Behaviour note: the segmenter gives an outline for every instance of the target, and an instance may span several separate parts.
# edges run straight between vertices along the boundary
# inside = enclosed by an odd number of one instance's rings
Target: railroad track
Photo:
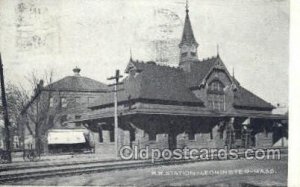
[[[101,162],[97,161],[85,162],[72,163],[68,163],[53,165],[38,165],[34,167],[26,167],[12,168],[8,171],[0,172],[0,184],[5,184],[6,182],[22,180],[29,179],[35,179],[48,177],[76,175],[90,173],[97,173],[111,171],[115,170],[134,169],[159,166],[168,165],[183,164],[197,162],[206,161],[208,160],[201,160],[197,159],[195,160],[156,160],[153,164],[151,160],[142,160],[126,161],[122,160],[114,161],[107,161]]]
[[[179,160],[161,161],[157,161],[153,163],[148,160],[146,161],[134,161],[126,163],[110,163],[106,164],[100,163],[102,164],[80,164],[67,166],[55,166],[29,171],[24,170],[21,172],[11,173],[2,175],[0,174],[0,184],[5,184],[5,182],[21,180],[30,179],[35,179],[47,177],[64,176],[76,175],[80,174],[105,172],[114,170],[135,169],[149,167],[167,165],[182,164],[194,162],[199,162],[199,160]]]
[[[0,174],[4,171],[17,170],[21,170],[37,168],[53,167],[58,166],[78,165],[82,164],[99,163],[105,163],[114,161],[115,162],[121,162],[125,160],[100,160],[102,161],[96,160],[92,160],[90,161],[74,161],[66,162],[64,161],[60,162],[56,162],[52,163],[52,162],[47,163],[43,162],[39,163],[40,162],[26,162],[27,165],[15,165],[7,164],[3,166],[0,167]],[[34,163],[34,165],[28,165],[31,164]]]

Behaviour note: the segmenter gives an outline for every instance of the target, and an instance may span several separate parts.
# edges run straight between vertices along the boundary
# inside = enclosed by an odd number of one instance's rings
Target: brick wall
[[[220,148],[225,146],[225,137],[224,135],[222,139],[218,131],[218,127],[216,124],[212,129],[212,135],[210,132],[205,132],[195,133],[195,139],[193,140],[189,140],[188,134],[184,133],[179,134],[177,137],[177,142],[178,148],[188,147],[189,148],[199,148],[197,149],[206,148]]]
[[[94,138],[95,146],[95,154],[102,156],[115,158],[114,157],[115,155],[115,142],[111,142],[110,140],[111,140],[110,136],[112,135],[110,131],[108,130],[102,130],[102,132],[103,142],[100,142],[99,139],[99,132],[92,132]],[[128,130],[124,130],[120,128],[119,127],[118,134],[119,132],[118,141],[118,145],[121,146],[130,145],[130,135]],[[119,149],[121,148],[120,146]]]
[[[194,129],[194,139],[190,140],[188,132],[182,132],[176,135],[176,148],[184,148],[184,147],[201,149],[202,148],[222,148],[225,146],[226,134],[225,130],[221,131],[219,124],[211,121],[201,121],[202,124],[196,125],[197,129]],[[149,140],[149,132],[139,127],[135,127],[135,140],[130,143],[130,134],[129,130],[119,129],[119,145],[123,145],[137,146],[139,150],[148,146],[149,150],[153,148],[162,150],[170,147],[170,137],[169,139],[170,133],[166,131],[165,133],[160,132],[156,134],[156,140]],[[114,142],[110,142],[110,135],[109,131],[103,131],[103,143],[99,143],[99,138],[97,133],[95,134],[96,146],[95,144],[96,154],[103,154],[110,155],[114,156]],[[256,147],[268,147],[272,146],[273,142],[273,133],[270,131],[268,131],[267,137],[265,131],[255,133]],[[186,124],[184,128],[185,131],[190,128],[187,128],[188,124]],[[237,139],[236,139],[236,141],[242,141]],[[265,128],[261,128],[262,130]]]
[[[271,132],[266,132],[268,133],[262,132],[260,132],[256,134],[255,137],[255,143],[256,141],[255,146],[258,147],[271,147],[273,144],[273,133]]]

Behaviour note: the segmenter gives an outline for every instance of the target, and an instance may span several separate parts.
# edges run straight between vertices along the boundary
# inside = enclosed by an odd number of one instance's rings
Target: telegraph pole
[[[114,132],[115,150],[115,155],[117,160],[118,158],[118,108],[117,110],[118,105],[117,103],[118,101],[117,96],[117,92],[121,90],[118,90],[118,85],[119,85],[123,84],[119,82],[119,79],[123,77],[124,76],[120,75],[120,71],[118,70],[116,70],[115,76],[109,78],[106,80],[115,80],[115,83],[108,86],[114,86],[114,91],[113,89],[114,95]]]
[[[1,57],[1,53],[0,56],[0,69],[1,87],[2,104],[3,108],[3,116],[5,125],[6,139],[5,138],[6,143],[6,147],[8,159],[8,162],[11,163],[12,161],[11,153],[10,138],[10,134],[9,125],[10,127],[9,120],[7,106],[7,104],[5,92],[4,77],[3,70],[3,66]]]

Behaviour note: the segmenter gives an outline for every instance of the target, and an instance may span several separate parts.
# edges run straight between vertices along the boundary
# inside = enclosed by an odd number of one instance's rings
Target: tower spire
[[[217,57],[219,57],[219,44],[217,44]]]
[[[186,0],[186,4],[185,9],[186,7],[186,13],[190,12],[189,11],[188,7],[189,9],[189,5],[188,2],[189,4],[188,0]]]
[[[181,41],[179,45],[180,46],[182,46],[184,44],[191,44],[189,45],[193,44],[197,46],[198,46],[198,43],[197,43],[195,38],[194,35],[190,20],[189,15],[189,9],[188,0],[186,2],[186,7],[185,5],[186,11],[186,15],[185,19],[183,32]]]
[[[130,47],[130,62],[134,61],[133,60],[132,55],[132,49]]]
[[[186,0],[186,3],[185,8],[186,14],[184,24],[183,32],[182,36],[181,41],[179,44],[180,52],[180,57],[179,66],[188,71],[190,71],[191,62],[192,64],[194,61],[198,61],[198,56],[197,52],[198,44],[194,36],[194,35],[191,23],[189,16],[189,4],[188,0]]]
[[[132,61],[132,51],[130,47],[130,61]]]

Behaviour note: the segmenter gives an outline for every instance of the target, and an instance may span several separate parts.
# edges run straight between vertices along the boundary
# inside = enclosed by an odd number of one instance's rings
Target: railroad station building
[[[230,74],[219,53],[209,58],[201,59],[198,55],[198,44],[194,35],[189,15],[189,10],[187,9],[181,41],[179,44],[180,56],[177,68],[161,65],[153,61],[146,62],[135,60],[131,57],[124,71],[127,75],[122,81],[117,94],[118,100],[118,146],[127,145],[142,148],[147,146],[151,148],[170,149],[187,147],[192,148],[221,148],[225,146],[232,148],[287,146],[288,132],[288,120],[287,115],[272,114],[272,111],[275,107],[250,91],[240,84],[233,74]],[[37,88],[36,93],[22,112],[21,124],[24,132],[21,139],[27,147],[26,139],[39,137],[41,149],[46,153],[72,152],[92,147],[96,154],[103,154],[114,155],[115,151],[114,122],[114,96],[106,84],[79,75],[80,69],[75,67],[73,76],[68,76],[45,87],[42,81]]]
[[[280,140],[288,139],[288,122],[287,115],[276,115],[271,113],[275,107],[250,91],[238,82],[233,74],[230,74],[226,67],[226,63],[219,54],[210,58],[200,59],[197,52],[198,44],[194,35],[189,15],[189,10],[187,9],[181,41],[179,44],[180,56],[178,67],[160,65],[153,61],[145,62],[130,58],[125,71],[127,75],[122,81],[118,94],[118,118],[119,122],[118,139],[118,145],[136,145],[140,148],[148,147],[159,148],[167,148],[171,149],[187,147],[192,148],[220,148],[226,146],[233,148],[259,147],[286,146],[286,142]],[[114,104],[113,93],[109,92],[104,94],[89,107],[90,111],[77,114],[78,118],[70,121],[70,122],[86,126],[92,132],[95,142],[95,149],[96,153],[114,154]]]

